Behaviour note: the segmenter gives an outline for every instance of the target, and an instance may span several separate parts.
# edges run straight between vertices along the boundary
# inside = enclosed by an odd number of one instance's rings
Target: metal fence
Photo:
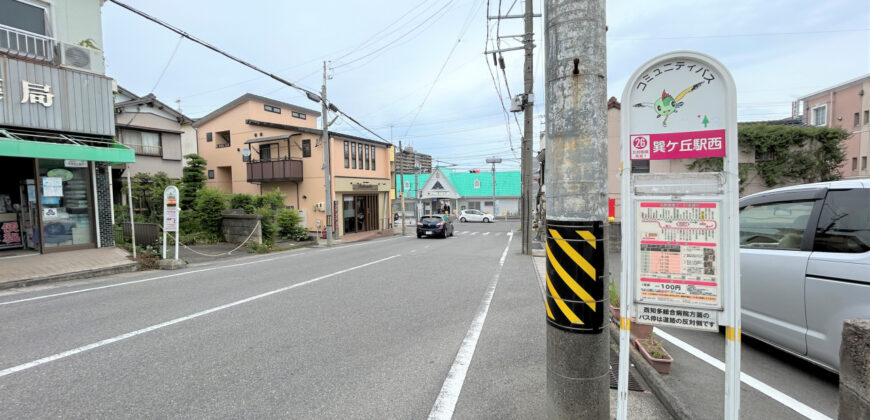
[[[52,61],[54,57],[54,41],[52,38],[3,25],[0,25],[0,52],[19,57],[48,61]]]

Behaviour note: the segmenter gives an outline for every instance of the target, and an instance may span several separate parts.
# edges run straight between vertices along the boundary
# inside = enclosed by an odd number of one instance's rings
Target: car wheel
[[[466,218],[465,217],[461,217],[463,218],[460,218],[460,222],[464,223],[466,222]]]
[[[417,237],[418,239],[423,237],[422,236],[421,234],[417,234]]]
[[[490,223],[490,219],[488,218],[484,218],[483,221],[485,223]]]

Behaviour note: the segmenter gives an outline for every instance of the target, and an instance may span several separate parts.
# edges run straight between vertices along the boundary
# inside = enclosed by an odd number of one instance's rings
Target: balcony
[[[0,25],[0,53],[4,53],[14,57],[45,61],[50,63],[54,58],[54,41],[52,38],[22,30],[3,25]]]
[[[285,181],[298,182],[303,180],[302,159],[281,158],[280,159],[262,160],[253,160],[247,163],[247,182],[274,182]]]

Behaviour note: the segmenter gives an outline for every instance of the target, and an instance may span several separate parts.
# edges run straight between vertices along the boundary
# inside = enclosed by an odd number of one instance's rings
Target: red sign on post
[[[630,135],[631,160],[693,159],[711,157],[725,157],[725,129],[716,130],[651,134],[641,135]]]

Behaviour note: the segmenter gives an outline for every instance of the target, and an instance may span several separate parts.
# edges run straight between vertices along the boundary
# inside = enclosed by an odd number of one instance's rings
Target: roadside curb
[[[109,267],[82,271],[71,273],[65,273],[42,277],[38,277],[16,280],[0,283],[0,290],[26,287],[41,284],[83,279],[113,275],[116,274],[136,271],[138,263],[132,262],[130,263]]]
[[[701,418],[694,415],[690,409],[678,398],[676,394],[664,381],[655,369],[649,365],[637,349],[630,345],[630,361],[646,382],[652,392],[673,418],[679,420],[691,420]],[[619,330],[613,322],[610,322],[610,332],[611,344],[615,346],[618,352],[619,346]]]

